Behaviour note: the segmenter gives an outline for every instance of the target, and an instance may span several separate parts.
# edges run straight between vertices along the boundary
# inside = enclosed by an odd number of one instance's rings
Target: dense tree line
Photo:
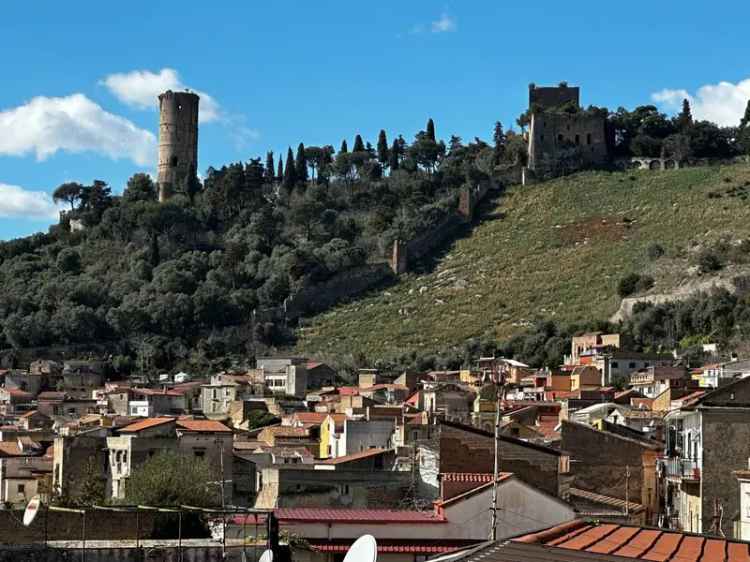
[[[97,180],[90,185],[69,182],[56,188],[53,198],[69,209],[51,232],[0,244],[0,278],[5,289],[0,297],[0,349],[109,342],[115,347],[115,361],[122,370],[141,368],[146,371],[176,366],[213,364],[231,355],[245,356],[287,342],[282,326],[252,322],[253,310],[277,306],[300,286],[325,280],[336,273],[373,259],[381,260],[394,239],[408,239],[432,227],[456,207],[458,190],[488,178],[496,166],[516,156],[514,144],[497,126],[494,146],[479,140],[466,144],[452,136],[449,147],[437,138],[432,119],[410,144],[401,135],[389,142],[385,130],[379,133],[376,148],[357,134],[350,150],[345,140],[337,152],[331,145],[290,147],[283,159],[270,152],[261,157],[208,170],[202,183],[191,177],[167,203],[157,203],[157,187],[148,175],[138,173],[129,180],[121,196],[113,195],[107,183]],[[85,225],[82,231],[69,228],[72,220]]]

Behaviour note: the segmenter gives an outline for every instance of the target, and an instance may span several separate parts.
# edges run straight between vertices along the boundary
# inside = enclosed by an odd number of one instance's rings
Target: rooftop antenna
[[[343,562],[377,562],[377,544],[376,539],[371,535],[367,534],[358,538],[349,549],[345,557]]]

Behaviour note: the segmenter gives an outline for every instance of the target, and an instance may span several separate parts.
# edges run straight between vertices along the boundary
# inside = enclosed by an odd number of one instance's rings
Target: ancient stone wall
[[[177,92],[167,91],[159,96],[160,114],[158,168],[159,201],[163,202],[184,185],[186,179],[197,174],[198,126],[199,96],[190,92]]]

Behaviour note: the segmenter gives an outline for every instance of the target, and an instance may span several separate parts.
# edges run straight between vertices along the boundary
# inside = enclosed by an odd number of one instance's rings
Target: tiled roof
[[[471,546],[476,541],[450,540],[410,540],[406,539],[396,540],[379,539],[377,542],[377,551],[381,554],[391,553],[408,554],[439,554],[451,552],[467,546]],[[335,553],[346,553],[354,542],[350,540],[337,540],[326,542],[319,540],[309,542],[309,546],[313,549],[320,552]]]
[[[432,511],[425,512],[404,510],[365,509],[327,508],[279,508],[274,512],[282,524],[284,521],[307,522],[366,523],[445,523],[444,519],[437,518]]]
[[[492,473],[465,473],[447,472],[445,473],[441,473],[441,479],[446,482],[473,482],[484,483],[492,481]]]
[[[442,500],[435,502],[436,507],[442,508],[443,507],[458,503],[480,492],[488,489],[493,486],[492,477],[491,474],[489,480],[485,482],[481,482],[476,486],[460,494],[451,497],[445,500]],[[515,474],[508,472],[502,472],[498,474],[497,483],[503,482],[513,477]]]
[[[4,389],[8,395],[14,398],[21,399],[29,399],[34,398],[32,394],[19,389]],[[41,398],[41,394],[38,396]]]
[[[342,396],[355,396],[359,395],[359,388],[357,387],[351,387],[343,386],[338,388],[338,394]]]
[[[537,544],[569,551],[576,551],[611,556],[613,560],[617,557],[641,560],[653,560],[681,562],[693,561],[697,562],[750,561],[749,543],[661,529],[617,524],[594,524],[582,520],[578,520],[515,539],[516,542]]]
[[[18,456],[22,456],[22,452],[19,446],[17,441],[4,441],[0,443],[0,457]]]
[[[177,421],[177,426],[181,429],[193,432],[223,433],[232,432],[232,430],[221,422],[213,420],[204,420],[182,419]]]
[[[175,418],[167,417],[163,417],[159,418],[147,418],[130,424],[118,430],[122,433],[132,433],[159,426],[171,422],[175,422]]]
[[[136,388],[131,390],[135,394],[139,394],[145,396],[154,396],[158,395],[171,396],[178,397],[176,396],[181,396],[185,393],[183,392],[173,390],[169,390],[165,388],[161,389],[143,388]]]
[[[308,429],[303,427],[279,426],[269,426],[262,430],[271,433],[275,437],[308,437],[310,433]]]
[[[386,449],[374,448],[352,454],[326,460],[321,463],[322,464],[336,465],[360,460],[371,457],[378,456],[389,451]]]
[[[319,425],[323,423],[329,414],[323,412],[296,412],[290,417],[293,419],[305,425]],[[343,423],[347,416],[344,414],[331,414],[332,415],[336,424],[343,424]]]
[[[66,392],[50,391],[41,392],[38,396],[38,400],[42,400],[63,401],[66,397]]]

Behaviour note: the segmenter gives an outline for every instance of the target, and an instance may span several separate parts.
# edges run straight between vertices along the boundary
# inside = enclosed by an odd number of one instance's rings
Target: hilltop
[[[705,282],[709,274],[700,272],[696,264],[699,254],[716,248],[733,247],[750,235],[750,168],[745,163],[725,166],[699,167],[672,171],[584,172],[531,186],[514,186],[487,208],[475,230],[446,249],[444,255],[422,273],[403,276],[396,284],[308,320],[299,334],[297,352],[326,357],[361,356],[373,359],[411,353],[422,355],[461,346],[469,338],[487,336],[504,340],[542,318],[563,322],[605,320],[619,308],[618,283],[629,272],[652,276],[655,284],[647,293],[668,293],[685,284]],[[742,264],[727,264],[719,274],[727,277],[744,271]],[[649,257],[649,247],[661,246],[664,255]]]

